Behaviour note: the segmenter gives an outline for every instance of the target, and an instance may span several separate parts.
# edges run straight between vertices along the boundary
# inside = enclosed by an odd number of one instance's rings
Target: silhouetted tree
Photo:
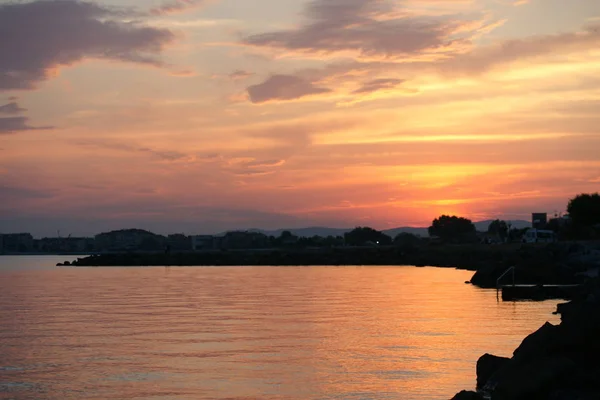
[[[580,194],[569,201],[567,210],[571,219],[576,226],[589,227],[600,224],[600,196],[597,192],[593,194]]]
[[[298,237],[294,235],[289,231],[283,231],[277,239],[279,246],[289,246],[294,245],[298,243]]]
[[[404,232],[397,234],[393,241],[395,245],[404,246],[408,245],[412,245],[416,246],[420,244],[421,242],[421,238],[413,234],[405,232]]]
[[[418,251],[418,247],[422,244],[421,238],[411,233],[404,232],[398,234],[394,239],[394,243],[402,252],[407,253],[413,253]]]
[[[374,244],[384,245],[388,245],[392,244],[392,239],[388,236],[379,231],[369,227],[358,227],[350,232],[344,234],[345,244],[353,246],[359,246],[364,245],[370,242]]]
[[[493,221],[489,225],[488,229],[488,233],[497,235],[499,237],[503,240],[507,239],[508,233],[508,226],[506,222],[502,220],[497,219]]]
[[[531,229],[529,228],[512,228],[508,233],[508,235],[509,241],[514,242],[512,241],[520,242],[525,234],[527,230]]]
[[[471,240],[475,237],[476,229],[471,220],[461,217],[443,215],[433,221],[431,226],[427,229],[431,236],[437,236],[446,241],[450,241],[461,242]]]

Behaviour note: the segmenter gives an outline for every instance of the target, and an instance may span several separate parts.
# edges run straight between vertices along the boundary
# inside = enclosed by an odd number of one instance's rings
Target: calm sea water
[[[524,337],[548,320],[555,323],[559,319],[551,314],[557,302],[497,303],[495,290],[482,290],[463,283],[472,273],[448,269],[405,267],[366,267],[60,268],[52,266],[66,257],[4,257],[0,258],[0,399],[439,399],[448,399],[460,390],[475,386],[475,360],[485,352],[508,356]]]

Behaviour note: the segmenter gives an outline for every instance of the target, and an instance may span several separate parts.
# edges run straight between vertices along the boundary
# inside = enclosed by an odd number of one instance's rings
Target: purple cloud
[[[378,79],[368,82],[364,83],[361,87],[353,92],[353,94],[363,94],[372,93],[381,90],[387,89],[391,89],[399,85],[405,81],[401,79],[397,79],[390,78],[386,79]]]
[[[367,58],[389,59],[394,58],[405,58],[425,54],[454,54],[466,51],[471,45],[471,36],[483,25],[476,21],[458,16],[447,16],[435,17],[410,14],[401,8],[397,10],[389,0],[311,0],[306,9],[307,21],[298,28],[252,35],[245,38],[242,44],[258,47],[266,47],[313,55],[333,54],[338,53]]]
[[[27,110],[19,106],[19,104],[15,101],[11,101],[11,102],[4,105],[0,105],[0,114],[7,114],[9,115],[18,114]]]
[[[248,93],[252,103],[263,103],[272,100],[292,100],[301,98],[306,96],[331,92],[331,90],[327,88],[318,87],[308,81],[296,76],[288,75],[273,75],[262,83],[248,87]]]
[[[117,10],[106,8],[91,2],[63,0],[38,0],[30,2],[0,5],[0,31],[3,38],[0,42],[0,90],[31,89],[38,83],[48,78],[50,70],[63,66],[67,66],[87,58],[98,58],[153,65],[162,65],[157,56],[166,45],[174,39],[174,35],[168,30],[148,27],[135,22],[125,22],[121,20],[123,13]]]
[[[243,70],[236,70],[234,71],[228,75],[229,78],[235,81],[236,80],[243,80],[248,78],[252,76],[254,74],[253,73]]]
[[[21,131],[36,130],[45,129],[49,129],[52,127],[36,127],[28,125],[29,118],[22,116],[13,116],[9,117],[0,117],[0,134],[9,134]],[[15,100],[17,98],[11,97],[9,103],[0,106],[0,114],[11,115],[17,115],[27,110],[21,107]]]
[[[28,124],[29,119],[27,117],[20,116],[16,117],[4,117],[0,118],[0,135],[4,134],[8,134],[15,133],[21,131],[38,130],[45,129],[49,129],[52,127],[35,127]]]

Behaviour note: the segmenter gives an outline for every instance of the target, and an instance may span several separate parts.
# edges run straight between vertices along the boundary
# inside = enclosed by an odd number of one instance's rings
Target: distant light
[[[379,244],[379,241],[377,241],[376,244]]]

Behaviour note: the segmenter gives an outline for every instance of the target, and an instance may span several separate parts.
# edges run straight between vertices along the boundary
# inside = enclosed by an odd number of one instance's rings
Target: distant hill
[[[350,231],[354,228],[339,228],[317,227],[309,227],[305,228],[298,228],[282,229],[272,230],[250,229],[249,231],[262,233],[268,236],[272,236],[279,237],[283,231],[289,231],[293,234],[300,237],[306,237],[319,236],[323,237],[332,236],[343,236],[343,234]]]
[[[521,229],[525,228],[529,228],[531,227],[531,223],[530,221],[518,220],[506,220],[506,222],[511,224],[511,228]],[[474,224],[477,230],[483,232],[487,232],[489,226],[493,220],[487,220],[483,221],[475,222]]]
[[[397,236],[398,234],[403,233],[409,233],[418,236],[423,237],[427,237],[429,236],[427,228],[419,227],[401,227],[397,228],[389,229],[382,232],[393,238]]]
[[[283,231],[289,231],[293,234],[300,237],[306,237],[319,236],[323,237],[330,236],[341,236],[355,228],[340,228],[318,227],[308,227],[306,228],[295,228],[271,230],[254,229],[250,229],[247,231],[263,233],[263,235],[279,237]],[[427,227],[398,227],[381,231],[392,238],[393,238],[400,233],[408,233],[423,237],[429,237]],[[531,227],[531,223],[523,220],[510,220],[511,226],[518,229]],[[486,220],[473,223],[477,230],[485,232],[493,220]],[[226,233],[222,233],[220,237]]]

